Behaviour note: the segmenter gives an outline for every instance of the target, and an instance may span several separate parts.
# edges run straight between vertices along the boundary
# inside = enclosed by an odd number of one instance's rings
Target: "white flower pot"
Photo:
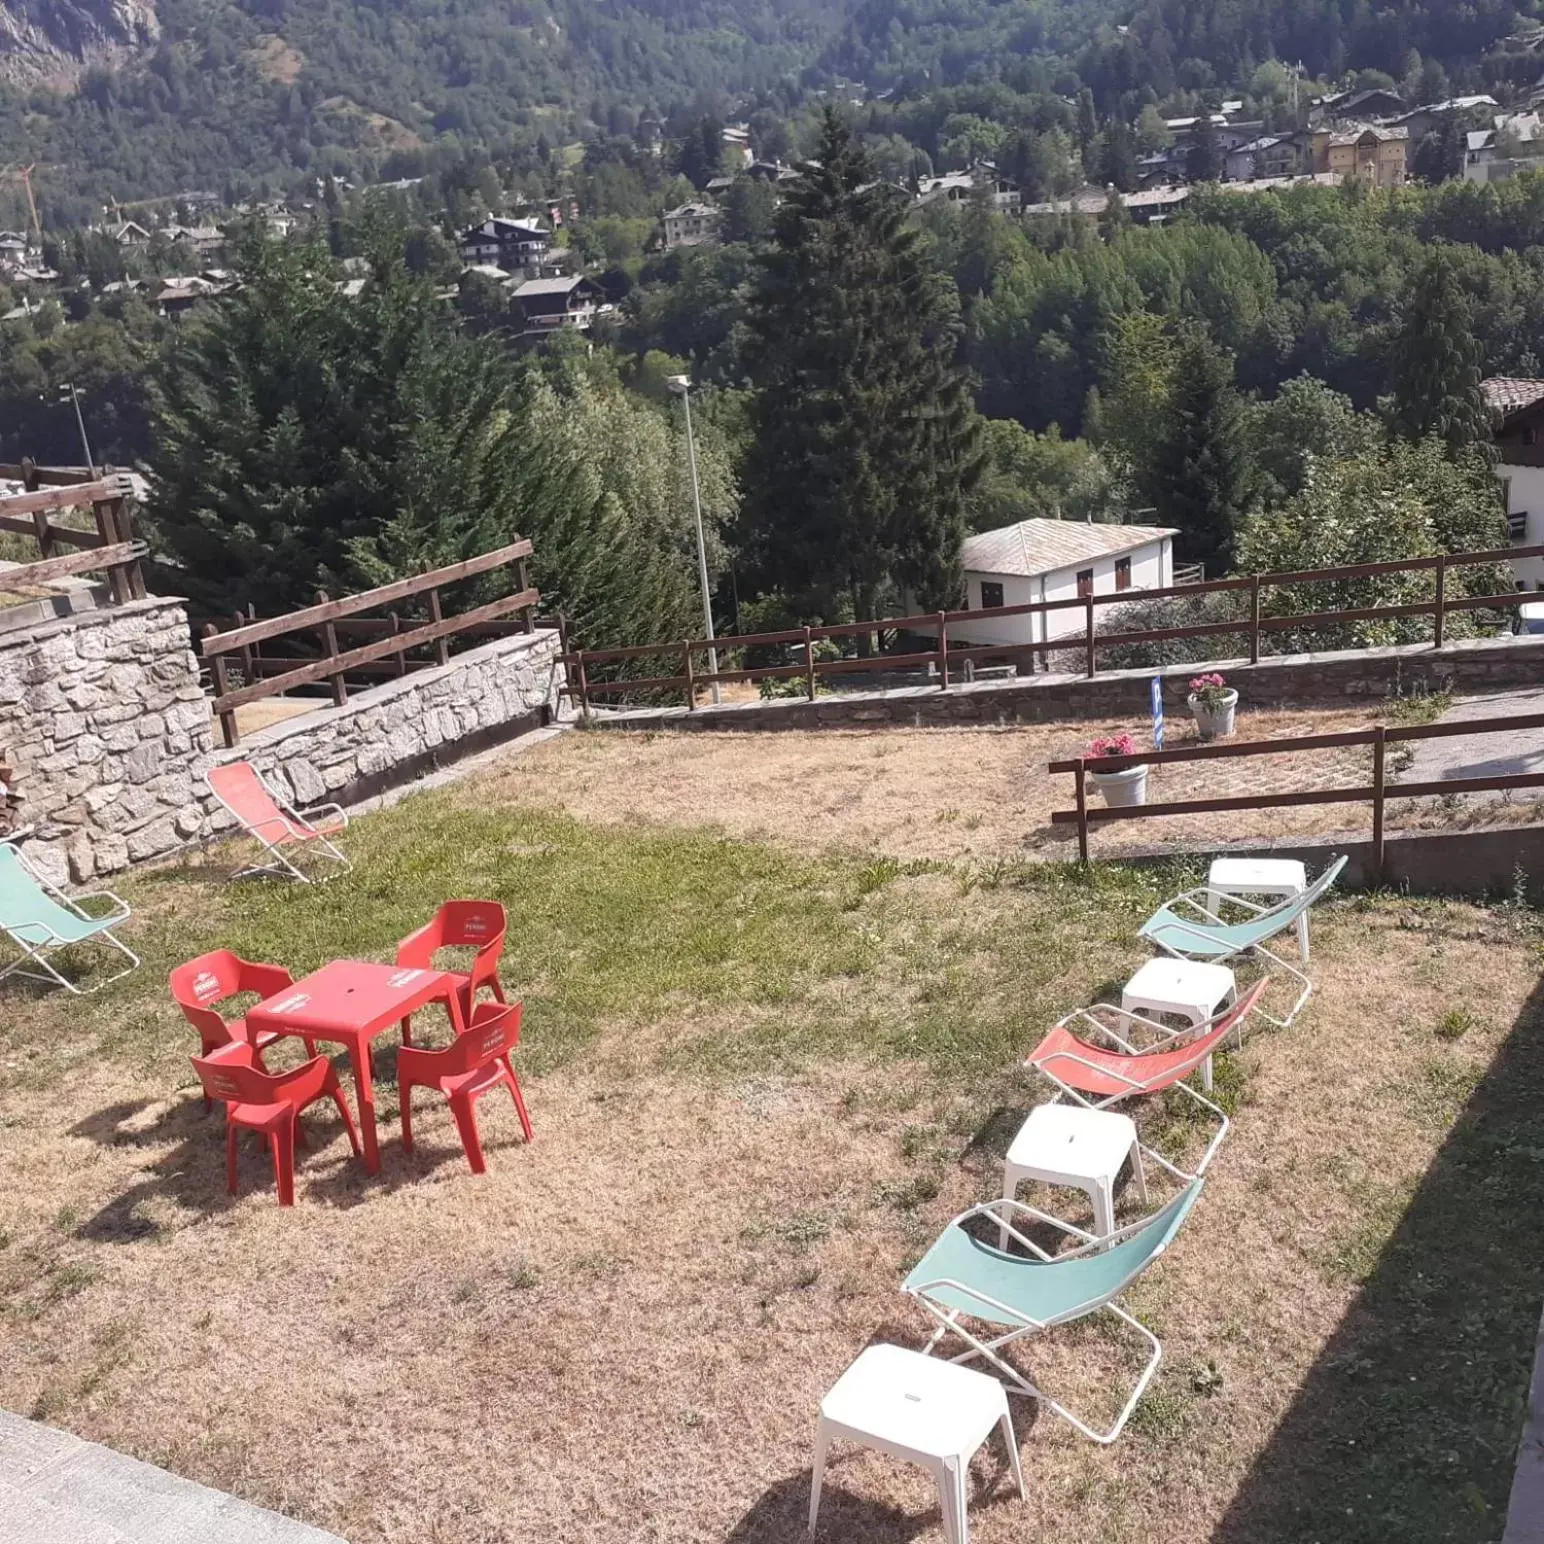
[[[1235,713],[1238,700],[1238,691],[1229,689],[1222,704],[1214,708],[1209,708],[1193,695],[1187,698],[1188,706],[1195,720],[1200,740],[1207,741],[1232,735],[1235,729]]]
[[[1109,807],[1129,807],[1143,805],[1146,801],[1147,765],[1143,764],[1119,770],[1104,772],[1095,771],[1091,775],[1095,787]]]

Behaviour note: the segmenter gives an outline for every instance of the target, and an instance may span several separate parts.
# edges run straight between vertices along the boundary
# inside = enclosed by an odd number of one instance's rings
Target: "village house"
[[[549,254],[551,239],[545,227],[533,221],[492,216],[462,233],[457,243],[462,262],[469,264],[493,263],[511,273],[532,270],[539,272]]]
[[[147,247],[152,239],[151,234],[146,228],[133,221],[125,220],[108,225],[105,229],[105,234],[119,246],[130,249],[137,249]]]
[[[212,255],[223,250],[226,239],[223,232],[215,227],[169,225],[159,233],[175,245],[190,249],[199,255]]]
[[[1109,594],[1168,587],[1174,582],[1173,529],[1035,518],[966,538],[962,549],[967,585],[966,609],[983,610]],[[1027,644],[1082,633],[1087,618],[1083,607],[1071,606],[1061,610],[949,623],[950,642],[977,644]]]
[[[1492,417],[1498,459],[1493,469],[1502,486],[1509,540],[1514,547],[1544,545],[1544,379],[1494,377],[1482,382],[1481,390]],[[1513,577],[1518,589],[1544,590],[1544,558],[1533,557],[1513,560]]]
[[[1407,111],[1407,102],[1396,92],[1379,88],[1345,92],[1326,96],[1315,103],[1310,112],[1310,121],[1316,123],[1322,119],[1335,120],[1392,118]]]
[[[1230,181],[1247,181],[1265,178],[1292,176],[1303,170],[1303,150],[1297,139],[1290,135],[1266,135],[1249,141],[1226,154],[1224,160],[1224,179]]]
[[[613,311],[599,286],[585,276],[528,280],[514,288],[512,298],[519,307],[524,323],[523,340],[536,341],[566,329],[589,331],[596,317]]]
[[[1000,173],[992,163],[982,161],[966,171],[921,180],[916,201],[923,206],[944,202],[959,205],[967,203],[980,190],[998,213],[1016,215],[1022,210],[1022,193],[1018,183]]]
[[[719,240],[720,212],[716,207],[706,202],[689,202],[667,212],[663,217],[665,251],[670,251],[682,247],[714,244]]]
[[[1406,128],[1361,123],[1332,132],[1327,141],[1327,170],[1341,180],[1359,179],[1381,188],[1401,186],[1406,181],[1409,134]]]

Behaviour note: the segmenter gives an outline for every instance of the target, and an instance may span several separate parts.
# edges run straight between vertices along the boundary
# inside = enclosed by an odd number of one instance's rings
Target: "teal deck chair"
[[[951,1358],[956,1363],[983,1357],[1002,1374],[1010,1391],[1034,1397],[1095,1442],[1108,1445],[1118,1438],[1162,1358],[1158,1339],[1115,1299],[1166,1250],[1206,1183],[1198,1178],[1158,1213],[1100,1239],[1021,1202],[1001,1199],[983,1203],[955,1217],[906,1279],[902,1290],[917,1300],[940,1324],[925,1348],[929,1354],[949,1334],[961,1338],[969,1349]],[[1013,1340],[1108,1310],[1146,1339],[1152,1353],[1112,1427],[1101,1434],[1036,1387],[998,1353]],[[1052,1257],[1002,1217],[1005,1209],[1052,1225],[1086,1242],[1064,1255]],[[964,1224],[977,1217],[988,1218],[1030,1252],[1026,1255],[1010,1252],[968,1232]],[[995,1327],[999,1332],[983,1338],[966,1327],[965,1318]]]
[[[77,995],[85,994],[50,963],[48,956],[59,949],[99,940],[126,956],[130,963],[118,972],[98,982],[89,990],[96,990],[127,974],[140,965],[139,957],[112,933],[111,928],[130,917],[130,908],[118,896],[106,891],[69,899],[34,870],[14,845],[0,842],[0,930],[21,952],[21,957],[0,968],[0,982],[13,975],[60,986]],[[81,903],[96,900],[112,902],[113,912],[90,916]]]
[[[1301,985],[1300,993],[1286,1017],[1280,1020],[1257,1008],[1258,1016],[1280,1029],[1289,1026],[1313,993],[1313,983],[1306,974],[1263,946],[1290,928],[1330,889],[1347,864],[1347,856],[1337,856],[1301,894],[1267,909],[1230,896],[1230,902],[1253,914],[1240,923],[1225,923],[1204,903],[1210,894],[1206,885],[1184,893],[1158,909],[1142,926],[1138,934],[1171,956],[1221,965],[1246,954],[1257,954]]]

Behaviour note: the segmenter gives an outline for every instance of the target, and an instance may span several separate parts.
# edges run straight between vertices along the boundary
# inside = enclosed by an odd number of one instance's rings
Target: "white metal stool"
[[[1023,1475],[1005,1388],[997,1379],[957,1364],[890,1344],[867,1346],[821,1401],[812,1476],[809,1529],[815,1530],[829,1445],[833,1438],[845,1439],[929,1469],[938,1484],[946,1540],[951,1544],[969,1544],[965,1477],[971,1457],[1000,1425],[1021,1499],[1024,1495]]]
[[[1263,897],[1274,901],[1295,898],[1307,888],[1306,867],[1301,861],[1279,859],[1219,858],[1211,862],[1208,878],[1207,910],[1215,914],[1222,897]],[[1306,909],[1298,918],[1296,926],[1301,960],[1306,964],[1309,959],[1309,921]]]
[[[1114,1182],[1129,1155],[1140,1195],[1145,1204],[1147,1191],[1135,1126],[1129,1117],[1110,1111],[1089,1110],[1076,1105],[1051,1103],[1034,1108],[1011,1143],[1005,1160],[1002,1199],[1015,1200],[1018,1184],[1030,1180],[1080,1189],[1089,1195],[1095,1220],[1094,1230],[1102,1239],[1114,1232]],[[1008,1237],[1006,1223],[999,1233],[999,1248],[1007,1249]]]

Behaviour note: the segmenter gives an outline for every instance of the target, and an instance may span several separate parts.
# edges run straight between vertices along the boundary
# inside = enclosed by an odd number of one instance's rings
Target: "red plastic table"
[[[380,1168],[370,1050],[370,1040],[434,1001],[444,1001],[457,1035],[464,1030],[456,991],[458,978],[451,973],[343,959],[332,962],[249,1010],[247,1015],[248,1037],[255,1039],[258,1032],[336,1042],[347,1046],[354,1074],[367,1170],[374,1175]]]

